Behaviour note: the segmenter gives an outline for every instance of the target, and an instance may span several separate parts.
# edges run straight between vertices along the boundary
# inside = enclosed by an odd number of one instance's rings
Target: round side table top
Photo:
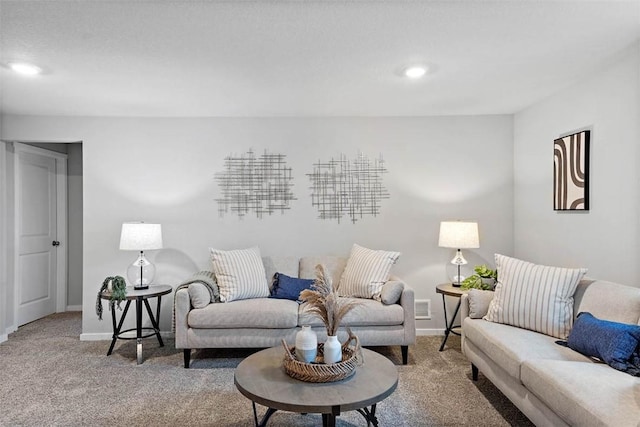
[[[468,292],[468,290],[464,290],[457,286],[455,286],[451,283],[444,283],[436,286],[436,292],[449,296],[453,296],[460,297]]]
[[[367,349],[363,349],[364,364],[357,367],[354,375],[341,381],[324,383],[314,383],[297,380],[287,375],[283,367],[284,351],[282,347],[275,347],[257,352],[243,360],[236,369],[234,379],[237,388],[244,396],[261,405],[280,410],[302,413],[332,413],[332,408],[339,407],[341,411],[350,411],[370,406],[385,399],[396,389],[398,382],[398,374],[396,366],[386,357]]]
[[[131,286],[126,286],[126,295],[125,299],[129,300],[133,300],[139,297],[156,297],[168,294],[172,292],[173,288],[169,285],[149,285],[148,289],[136,289]],[[101,299],[111,299],[111,292],[106,290],[101,293]]]

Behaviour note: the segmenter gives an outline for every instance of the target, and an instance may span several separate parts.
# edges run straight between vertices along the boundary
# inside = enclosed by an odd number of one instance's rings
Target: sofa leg
[[[190,361],[191,349],[185,349],[183,350],[184,358],[184,368],[188,369],[190,366]]]
[[[477,381],[478,379],[478,375],[479,371],[477,367],[476,366],[472,364],[471,366],[472,370],[472,379],[473,381]]]
[[[407,365],[408,363],[408,346],[404,345],[405,346],[401,346],[402,358],[403,365]]]

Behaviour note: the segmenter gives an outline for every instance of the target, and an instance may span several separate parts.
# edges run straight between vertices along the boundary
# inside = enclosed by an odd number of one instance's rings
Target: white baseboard
[[[0,343],[4,342],[8,340],[8,334],[1,334],[0,337]]]
[[[444,329],[428,329],[424,328],[426,329],[416,329],[416,335],[419,336],[433,336],[444,335]]]
[[[77,311],[82,311],[83,309],[82,305],[70,305],[66,307],[66,311],[68,312]]]
[[[106,332],[104,333],[82,333],[80,336],[80,341],[100,341],[111,340],[114,334],[110,332]],[[174,332],[168,331],[161,331],[160,334],[162,338],[174,338]],[[135,336],[134,332],[129,332],[134,338]],[[143,329],[143,335],[151,331],[144,331]],[[152,337],[148,337],[149,339],[154,338]]]

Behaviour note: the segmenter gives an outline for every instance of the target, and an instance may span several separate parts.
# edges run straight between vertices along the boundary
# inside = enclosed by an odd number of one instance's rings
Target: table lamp
[[[451,221],[444,221],[440,223],[439,242],[439,247],[452,248],[457,249],[456,256],[451,260],[451,264],[457,265],[457,273],[452,282],[453,286],[459,287],[464,279],[460,273],[461,266],[468,263],[462,254],[461,249],[465,248],[479,248],[479,241],[478,226],[477,222]]]
[[[152,250],[163,249],[161,224],[150,224],[142,222],[128,222],[122,224],[120,244],[119,250],[133,250],[140,251],[138,258],[127,269],[127,277],[129,281],[133,285],[135,289],[147,289],[152,282],[155,274],[155,266],[144,255],[144,250]]]

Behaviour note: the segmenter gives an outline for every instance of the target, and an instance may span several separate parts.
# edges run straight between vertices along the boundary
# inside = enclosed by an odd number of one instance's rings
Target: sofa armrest
[[[469,297],[467,293],[466,293],[461,296],[460,316],[461,322],[465,319],[463,318],[469,317],[469,311],[470,313],[469,306]]]
[[[404,317],[405,345],[415,344],[416,338],[415,309],[415,299],[414,290],[405,283],[404,288],[399,301],[399,304],[403,307]]]
[[[189,348],[188,344],[187,333],[189,328],[188,325],[188,316],[191,306],[188,290],[188,288],[184,287],[175,292],[174,310],[175,322],[175,345],[176,349],[184,349]]]

